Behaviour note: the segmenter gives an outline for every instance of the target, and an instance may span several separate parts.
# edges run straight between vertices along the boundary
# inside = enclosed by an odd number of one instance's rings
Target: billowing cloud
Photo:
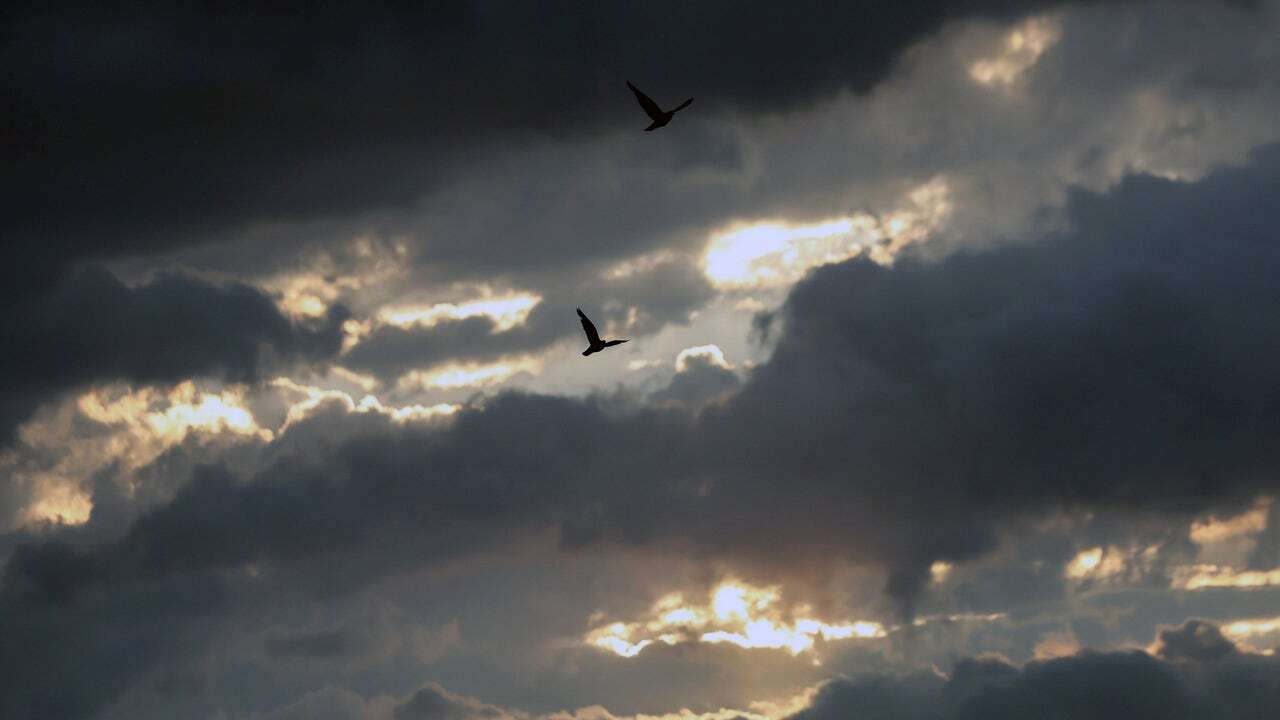
[[[1223,170],[1193,185],[1136,177],[1109,195],[1077,195],[1072,210],[1074,229],[1058,238],[929,262],[901,258],[891,269],[861,258],[817,271],[793,292],[785,307],[776,352],[731,399],[696,416],[681,409],[610,408],[603,402],[506,393],[454,414],[447,427],[394,421],[387,413],[356,412],[349,402],[319,406],[281,434],[254,477],[240,480],[220,468],[203,468],[170,502],[143,514],[118,543],[84,549],[54,542],[19,546],[5,568],[5,624],[60,635],[39,618],[61,617],[67,632],[85,631],[113,604],[153,586],[180,597],[197,580],[225,588],[252,582],[256,574],[322,585],[339,572],[348,584],[399,568],[451,561],[551,531],[567,548],[626,546],[686,548],[708,556],[773,563],[785,552],[817,562],[863,561],[891,569],[888,590],[908,608],[930,581],[933,560],[963,561],[985,551],[1007,518],[1065,508],[1160,511],[1187,516],[1269,491],[1266,409],[1274,370],[1258,348],[1273,340],[1272,267],[1280,257],[1262,229],[1280,161],[1268,150],[1243,169]],[[14,708],[36,708],[44,683],[23,673],[25,692],[7,698]],[[4,666],[22,674],[29,643],[6,644]],[[71,661],[56,642],[42,642],[45,669]],[[1081,560],[1082,573],[1105,567],[1105,551]],[[110,645],[76,653],[109,662]],[[140,618],[141,640],[160,630]],[[1066,452],[1064,436],[1089,452]]]
[[[0,402],[0,439],[10,439],[17,424],[26,419],[39,403],[92,382],[129,381],[144,383],[176,383],[194,377],[214,377],[234,382],[256,381],[271,369],[320,360],[337,354],[341,341],[340,325],[346,318],[346,309],[337,305],[325,316],[308,323],[294,320],[281,313],[269,296],[254,287],[239,283],[215,284],[181,273],[166,273],[138,286],[127,286],[105,270],[93,267],[64,280],[48,294],[10,305],[0,312],[0,344],[22,351],[7,353],[0,364],[8,388]]]
[[[1280,661],[1273,657],[1241,653],[1212,625],[1190,620],[1182,626],[1161,631],[1153,654],[1137,651],[1076,654],[1028,664],[1020,668],[998,658],[964,659],[946,676],[926,672],[902,677],[874,677],[835,681],[821,689],[808,708],[792,716],[796,720],[817,720],[857,717],[878,720],[957,720],[975,718],[994,720],[1033,717],[1091,718],[1204,718],[1221,717],[1262,718],[1270,715],[1280,700],[1280,691],[1272,680],[1280,668]]]
[[[507,8],[478,3],[263,13],[221,8],[121,15],[68,3],[10,10],[0,48],[15,112],[2,126],[0,185],[14,210],[2,217],[0,405],[0,717],[135,719],[169,717],[511,720],[780,720],[798,713],[897,717],[1106,716],[1081,698],[1138,698],[1129,715],[1251,717],[1280,643],[1280,490],[1275,481],[1277,417],[1278,146],[1277,3],[979,1],[770,9],[733,3]],[[694,95],[693,110],[651,134],[621,80],[633,80],[663,102]],[[584,359],[575,306],[628,345]]]
[[[22,109],[12,127],[17,139],[0,185],[21,211],[8,214],[2,231],[25,252],[42,249],[32,238],[61,237],[75,255],[138,251],[227,229],[253,219],[315,218],[409,203],[456,157],[449,151],[457,145],[542,131],[563,136],[642,122],[622,83],[629,77],[661,98],[694,92],[708,112],[734,110],[765,114],[802,105],[849,87],[863,92],[883,78],[902,49],[952,17],[1010,17],[1052,4],[1041,0],[949,2],[931,1],[907,10],[895,6],[837,9],[818,4],[782,14],[727,2],[584,8],[574,4],[532,12],[457,1],[416,11],[390,4],[297,13],[249,14],[239,9],[186,9],[179,13],[123,15],[104,23],[87,20],[78,4],[13,11],[4,47],[5,91]],[[57,265],[61,252],[40,252],[35,265]],[[6,270],[21,253],[2,257]]]

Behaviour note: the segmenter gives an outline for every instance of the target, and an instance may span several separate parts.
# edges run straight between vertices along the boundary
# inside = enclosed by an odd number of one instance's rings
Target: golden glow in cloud
[[[934,561],[930,567],[930,581],[932,585],[940,585],[946,582],[954,568],[952,564],[945,561]]]
[[[1245,618],[1228,621],[1220,625],[1221,631],[1242,650],[1273,656],[1280,647],[1280,616],[1269,618]]]
[[[265,440],[271,440],[271,431],[259,428],[249,410],[243,406],[244,389],[230,389],[220,393],[197,392],[193,382],[187,381],[174,387],[166,396],[167,406],[155,407],[160,401],[157,391],[147,388],[116,398],[107,398],[93,390],[80,397],[79,406],[82,413],[91,419],[107,425],[124,425],[159,439],[167,446],[181,442],[190,431],[197,430],[213,433],[225,432],[243,435],[256,435]]]
[[[792,284],[814,267],[846,260],[865,252],[876,262],[888,265],[903,247],[926,237],[939,228],[952,212],[948,184],[939,176],[909,193],[902,207],[884,215],[859,213],[807,224],[796,224],[781,220],[739,223],[713,234],[703,259],[704,272],[712,284],[722,289],[774,288]]]
[[[1233,638],[1249,638],[1280,633],[1280,616],[1271,618],[1258,618],[1235,620],[1222,625],[1220,630]]]
[[[635,257],[618,263],[605,270],[602,274],[604,279],[614,281],[621,280],[645,273],[654,271],[663,266],[677,261],[677,256],[669,250],[661,250],[654,253]]]
[[[41,492],[23,514],[22,524],[33,522],[52,522],[66,524],[81,524],[88,520],[92,511],[93,504],[88,494],[79,488],[68,484],[48,484],[41,488]]]
[[[401,377],[397,382],[397,387],[402,391],[425,390],[445,390],[466,387],[485,386],[504,382],[520,372],[535,375],[541,372],[543,364],[541,358],[525,357],[508,359],[494,363],[460,363],[450,364],[424,371],[414,370]]]
[[[383,239],[370,235],[358,237],[341,247],[316,251],[303,261],[303,270],[274,276],[263,283],[264,288],[274,293],[282,310],[296,317],[317,317],[323,315],[342,293],[359,290],[368,286],[382,284],[405,273],[410,253],[407,241],[403,238]]]
[[[663,596],[653,607],[649,621],[628,623],[615,622],[590,630],[583,639],[587,644],[627,657],[633,657],[654,643],[673,645],[686,642],[729,643],[746,648],[784,649],[795,655],[811,650],[818,638],[829,641],[856,638],[880,638],[886,635],[884,627],[876,622],[865,621],[829,623],[808,616],[812,609],[800,605],[787,612],[780,607],[780,593],[777,587],[758,587],[738,581],[727,581],[716,587],[705,605],[686,603],[681,594]]]
[[[1066,567],[1065,574],[1069,577],[1075,579],[1083,578],[1093,573],[1099,566],[1105,551],[1100,547],[1080,551]]]
[[[1114,580],[1142,576],[1152,571],[1156,564],[1160,548],[1157,544],[1144,547],[1138,547],[1126,549],[1114,546],[1089,548],[1081,551],[1067,564],[1064,570],[1064,576],[1071,580],[1082,581]]]
[[[1041,17],[1030,19],[1020,24],[1006,36],[1004,46],[996,56],[976,60],[969,68],[970,77],[983,86],[1010,85],[1029,69],[1034,66],[1044,52],[1057,43],[1061,35],[1060,26],[1050,18]]]
[[[541,302],[541,296],[525,294],[517,294],[499,297],[485,298],[462,303],[441,303],[430,305],[414,305],[385,307],[379,310],[376,317],[380,323],[403,327],[421,326],[429,327],[445,320],[459,320],[475,317],[487,317],[493,321],[495,332],[507,331],[523,323],[533,308]]]
[[[1264,571],[1241,570],[1233,567],[1208,564],[1198,564],[1175,569],[1172,574],[1172,586],[1176,589],[1194,590],[1201,588],[1223,587],[1247,589],[1280,585],[1280,568]]]
[[[524,323],[530,313],[542,300],[541,296],[526,294],[513,294],[495,297],[488,295],[488,287],[482,287],[484,297],[460,303],[410,304],[383,306],[369,321],[347,320],[343,325],[344,337],[342,351],[347,352],[374,331],[375,327],[388,325],[401,328],[428,328],[446,320],[461,320],[474,317],[487,317],[494,323],[493,332],[505,332]]]
[[[111,464],[128,473],[151,462],[167,449],[185,441],[191,434],[198,434],[204,443],[220,436],[268,441],[274,436],[271,430],[260,428],[244,402],[245,388],[234,387],[215,392],[200,389],[190,380],[166,390],[147,387],[134,389],[119,385],[98,387],[24,425],[20,431],[24,443],[57,459],[51,463],[35,468],[13,468],[13,475],[19,482],[32,488],[32,500],[20,514],[20,524],[49,521],[77,524],[87,520],[93,505],[83,480]],[[99,425],[93,433],[77,432],[76,423],[88,419]]]
[[[1189,538],[1197,547],[1196,562],[1201,564],[1236,567],[1246,565],[1257,548],[1259,536],[1268,529],[1268,520],[1274,498],[1265,496],[1257,499],[1251,508],[1237,515],[1228,517],[1212,516],[1193,522],[1189,530]]]
[[[1074,632],[1069,628],[1063,630],[1046,633],[1034,647],[1033,654],[1034,659],[1041,661],[1049,660],[1055,658],[1072,656],[1080,652],[1082,646]]]
[[[1269,506],[1274,499],[1270,497],[1264,497],[1259,499],[1251,509],[1239,515],[1228,518],[1211,517],[1207,519],[1193,522],[1190,529],[1190,540],[1199,545],[1204,545],[1229,541],[1244,536],[1255,535],[1267,530]]]

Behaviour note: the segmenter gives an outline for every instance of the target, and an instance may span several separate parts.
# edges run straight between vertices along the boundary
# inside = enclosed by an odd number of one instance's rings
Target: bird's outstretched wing
[[[601,342],[597,329],[588,317],[578,307],[577,313],[581,320],[581,324],[590,344],[593,346],[600,344]]]
[[[637,88],[628,80],[626,83],[633,93],[641,106],[649,117],[654,120],[658,120],[662,118],[664,114],[660,107],[650,98]]]
[[[692,104],[694,98],[689,98],[682,103],[671,111],[673,113],[677,112],[687,107]]]

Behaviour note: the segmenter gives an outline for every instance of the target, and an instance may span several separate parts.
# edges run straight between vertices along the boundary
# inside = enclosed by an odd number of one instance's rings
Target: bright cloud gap
[[[864,212],[803,224],[774,220],[735,224],[712,235],[703,259],[704,273],[713,284],[723,290],[769,289],[787,286],[797,281],[812,268],[850,259],[866,252],[871,259],[882,264],[890,264],[901,249],[936,232],[951,215],[950,189],[944,177],[937,177],[911,191],[899,208],[883,215]]]
[[[587,632],[584,641],[589,645],[627,657],[633,657],[655,643],[670,645],[689,642],[728,643],[745,648],[784,649],[794,656],[812,650],[820,637],[823,641],[884,637],[886,633],[882,625],[872,621],[827,622],[810,617],[811,608],[801,605],[784,612],[780,602],[781,594],[777,587],[758,587],[738,581],[726,581],[715,588],[705,605],[687,603],[680,593],[669,594],[658,600],[651,609],[651,618],[642,622],[613,622]]]
[[[429,327],[445,320],[459,320],[475,317],[489,317],[494,323],[494,331],[501,332],[509,330],[523,323],[529,314],[542,300],[539,295],[511,295],[499,297],[487,298],[460,303],[439,303],[431,305],[409,305],[384,307],[377,312],[378,322],[403,327],[420,326]]]

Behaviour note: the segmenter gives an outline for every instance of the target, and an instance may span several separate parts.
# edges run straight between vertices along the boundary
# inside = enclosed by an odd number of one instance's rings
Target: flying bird
[[[608,347],[619,345],[629,341],[630,339],[602,341],[595,326],[579,307],[577,313],[581,320],[581,324],[591,347],[582,352],[582,356],[587,356],[600,351]]]
[[[625,82],[633,93],[641,106],[653,122],[644,130],[648,132],[667,125],[672,119],[675,113],[685,108],[693,102],[693,98],[689,98],[677,107],[669,111],[663,111],[658,104],[646,95],[629,81]]]

